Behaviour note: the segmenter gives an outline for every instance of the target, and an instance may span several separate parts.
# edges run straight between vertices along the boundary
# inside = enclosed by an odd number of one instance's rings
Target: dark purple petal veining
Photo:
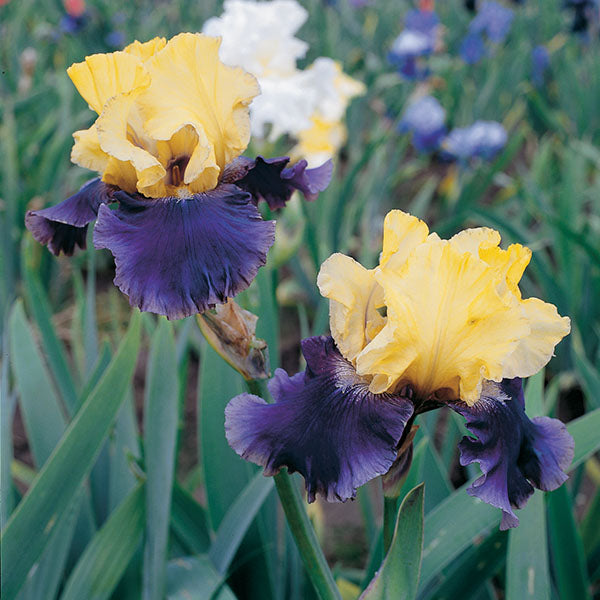
[[[268,404],[259,397],[244,393],[231,400],[226,409],[226,434],[230,445],[240,456],[264,467],[266,475],[273,475],[283,467],[304,475],[309,502],[314,501],[317,492],[329,501],[343,501],[354,496],[358,487],[377,476],[387,472],[396,458],[399,444],[406,426],[413,414],[413,404],[406,398],[385,394],[375,395],[369,392],[367,382],[357,375],[353,367],[341,356],[331,337],[322,336],[302,340],[302,350],[307,362],[306,371],[290,377],[279,368],[268,387],[276,403]]]
[[[205,310],[211,306],[224,302],[249,286],[260,267],[265,264],[267,252],[274,241],[275,222],[262,220],[249,194],[232,185],[221,185],[214,190],[187,198],[167,198],[151,199],[130,195],[120,191],[114,194],[119,206],[113,211],[107,206],[101,206],[94,232],[94,247],[109,249],[115,257],[116,271],[114,282],[122,292],[129,296],[130,303],[144,311],[165,315],[170,319],[182,318]]]
[[[280,157],[268,159],[258,156],[255,160],[245,157],[240,157],[227,166],[222,180],[227,183],[234,183],[252,195],[256,203],[261,200],[266,201],[272,210],[284,207],[294,191],[299,190],[304,194],[307,200],[314,200],[320,192],[326,189],[330,181],[333,168],[331,160],[316,168],[307,169],[307,161],[301,160],[289,167],[285,166],[289,163],[289,157]]]
[[[466,418],[468,428],[476,437],[464,437],[459,446],[462,466],[478,461],[483,475],[475,481],[467,492],[502,510],[503,514],[500,530],[518,526],[519,521],[512,508],[522,508],[534,491],[534,487],[544,491],[550,491],[559,487],[567,478],[566,472],[573,458],[574,442],[562,421],[547,417],[536,417],[531,420],[526,416],[522,383],[519,378],[500,382],[485,382],[480,400],[473,406],[455,402],[451,407]]]
[[[47,246],[52,253],[58,256],[61,251],[66,255],[72,255],[77,245],[84,250],[86,246],[86,234],[88,224],[96,218],[100,206],[111,201],[114,188],[103,183],[98,177],[84,184],[78,192],[57,205],[40,210],[34,210],[28,211],[25,217],[25,224],[37,241]]]

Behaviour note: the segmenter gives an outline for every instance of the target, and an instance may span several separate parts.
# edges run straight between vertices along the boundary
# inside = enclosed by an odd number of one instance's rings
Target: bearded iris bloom
[[[399,131],[402,133],[411,132],[413,143],[416,149],[421,152],[426,152],[435,150],[439,145],[446,132],[445,119],[446,114],[445,111],[437,99],[431,96],[425,96],[413,102],[408,106],[399,124]]]
[[[411,10],[407,13],[405,21],[405,28],[394,41],[388,55],[389,60],[405,78],[410,80],[427,78],[429,71],[423,64],[423,60],[434,52],[438,38],[439,20],[436,14],[432,11]]]
[[[446,154],[453,158],[463,161],[467,161],[474,158],[479,158],[487,160],[493,159],[506,144],[507,140],[507,133],[504,127],[500,123],[493,121],[477,121],[471,125],[463,128],[456,128],[452,130],[442,143],[442,147]]]
[[[235,397],[226,408],[226,434],[231,447],[241,456],[264,467],[267,476],[284,467],[304,475],[309,502],[318,494],[331,501],[353,498],[358,487],[391,468],[417,414],[446,405],[465,417],[472,436],[460,443],[461,465],[479,462],[482,473],[468,491],[503,511],[502,530],[519,524],[513,508],[522,508],[535,488],[552,491],[562,483],[573,456],[573,441],[562,422],[544,416],[530,420],[525,414],[521,378],[533,375],[550,360],[555,346],[570,330],[570,319],[559,316],[555,307],[536,298],[523,299],[518,285],[532,253],[518,243],[501,250],[499,233],[487,228],[468,229],[444,241],[418,219],[398,210],[389,212],[384,223],[383,249],[378,266],[370,271],[346,255],[334,254],[322,266],[317,280],[321,293],[330,300],[330,336],[308,338],[301,342],[307,370],[290,377],[279,368],[269,385],[274,405],[248,393]]]
[[[172,318],[182,318],[226,301],[250,285],[274,240],[275,222],[262,220],[256,206],[259,200],[266,200],[272,209],[283,206],[296,188],[312,199],[329,184],[331,163],[309,170],[304,160],[288,167],[289,158],[253,159],[240,156],[250,141],[249,105],[260,89],[255,78],[240,68],[227,67],[218,57],[220,39],[199,34],[183,33],[166,42],[164,38],[129,45],[124,51],[90,56],[69,68],[68,74],[88,105],[100,115],[90,129],[74,132],[75,142],[71,156],[74,163],[101,173],[101,177],[86,183],[76,194],[56,206],[26,213],[26,225],[38,241],[47,245],[54,254],[71,254],[76,246],[85,247],[87,225],[97,218],[94,233],[94,247],[110,249],[116,260],[115,283],[135,307]]]

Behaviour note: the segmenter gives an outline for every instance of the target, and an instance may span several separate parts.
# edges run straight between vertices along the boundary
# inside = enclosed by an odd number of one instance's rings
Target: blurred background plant
[[[389,56],[401,31],[424,31],[406,16],[418,6],[404,1],[348,2],[303,1],[309,18],[296,35],[309,45],[301,69],[322,55],[340,61],[345,72],[366,85],[366,93],[352,101],[346,116],[347,140],[338,157],[332,184],[313,204],[297,199],[278,215],[278,240],[254,284],[237,301],[259,317],[256,333],[268,343],[271,368],[301,369],[298,341],[303,336],[326,333],[329,306],[314,284],[318,267],[333,251],[350,253],[368,267],[377,263],[384,213],[398,207],[424,219],[443,237],[467,226],[488,225],[501,231],[504,243],[521,242],[535,251],[523,290],[550,302],[572,319],[573,329],[542,376],[531,379],[527,392],[528,412],[555,415],[568,422],[576,441],[576,457],[568,484],[550,494],[535,493],[514,532],[498,532],[499,512],[465,495],[464,486],[478,471],[459,467],[455,447],[465,427],[444,411],[422,419],[415,440],[414,463],[402,494],[425,480],[425,539],[419,598],[590,598],[600,590],[600,462],[593,454],[600,446],[600,60],[597,4],[536,0],[510,4],[513,19],[500,33],[474,24],[473,14],[458,0],[439,3],[428,50],[416,54],[420,76],[411,77]],[[228,400],[245,389],[245,381],[208,346],[192,318],[174,323],[133,312],[111,283],[112,262],[104,252],[82,251],[71,260],[56,259],[24,231],[25,209],[55,204],[74,192],[89,175],[69,162],[73,131],[91,125],[92,116],[66,76],[66,67],[90,53],[113,51],[134,40],[201,30],[206,20],[223,12],[220,1],[10,1],[0,3],[1,111],[0,207],[2,219],[2,526],[12,516],[12,532],[3,537],[3,598],[311,598],[314,594],[277,504],[272,482],[228,448],[223,431],[223,409]],[[355,505],[312,505],[309,512],[344,598],[357,598],[382,560],[380,485],[376,481],[361,489]],[[415,124],[406,127],[406,108],[426,96],[432,97],[444,113],[433,144],[420,144]],[[505,142],[484,153],[480,138],[469,146],[454,131],[492,120],[506,133]],[[288,154],[296,142],[283,136],[275,140],[254,142],[254,150]]]

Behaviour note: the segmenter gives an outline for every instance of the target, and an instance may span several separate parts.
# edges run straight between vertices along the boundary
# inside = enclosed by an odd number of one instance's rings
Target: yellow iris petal
[[[386,322],[376,309],[383,304],[383,289],[376,283],[373,270],[368,270],[351,258],[341,254],[334,254],[322,264],[318,277],[317,283],[322,295],[330,299],[330,323],[331,333],[340,351],[345,358],[352,361],[370,340],[377,335]]]
[[[104,173],[103,180],[108,183],[116,185],[131,193],[138,191],[149,196],[157,197],[165,194],[165,185],[163,181],[166,171],[157,158],[148,149],[152,150],[153,142],[146,137],[135,104],[136,99],[140,92],[139,88],[127,94],[122,94],[110,99],[97,121],[97,129],[101,147],[103,151],[114,159],[111,163],[111,170]],[[132,168],[136,176],[135,186],[131,180]]]
[[[397,269],[402,267],[407,260],[410,254],[417,246],[425,241],[429,232],[427,225],[422,221],[415,217],[409,214],[399,210],[391,210],[386,216],[384,221],[383,248],[380,260],[380,265],[389,269]]]
[[[100,172],[102,172],[106,169],[110,157],[101,149],[96,125],[95,124],[86,130],[75,131],[73,135],[75,142],[71,152],[71,160],[76,164],[85,168]]]
[[[259,92],[259,86],[255,78],[241,69],[225,66],[220,60],[218,54],[220,39],[197,34],[183,33],[170,40],[162,51],[152,57],[146,64],[152,83],[140,97],[139,101],[147,134],[157,140],[169,140],[183,125],[191,125],[197,132],[200,144],[205,144],[209,150],[203,166],[217,172],[246,149],[250,138],[249,103]]]
[[[333,157],[345,142],[347,136],[347,132],[343,122],[337,121],[326,121],[315,114],[311,119],[311,127],[302,131],[298,135],[298,144],[292,149],[291,153],[295,160],[306,159],[310,166],[315,166]]]
[[[517,348],[518,341],[530,332],[527,320],[520,312],[503,301],[497,290],[499,277],[496,271],[470,253],[460,253],[451,243],[433,240],[417,246],[401,273],[381,269],[376,277],[384,289],[388,311],[383,344],[379,343],[372,350],[369,344],[357,358],[356,363],[358,374],[386,376],[389,385],[388,389],[409,382],[423,398],[441,390],[470,404],[479,398],[483,378],[497,381],[503,378],[503,363]],[[414,356],[408,366],[406,356]]]
[[[486,247],[494,247],[499,245],[501,240],[500,234],[496,231],[490,228],[485,227],[473,228],[464,230],[455,235],[448,241],[461,253],[469,252],[475,256],[480,256],[480,250],[482,246]]]
[[[570,331],[570,320],[559,315],[555,307],[536,298],[522,300],[518,284],[531,257],[531,250],[519,244],[513,244],[506,250],[500,249],[500,234],[489,228],[468,229],[445,241],[434,233],[429,234],[425,223],[408,214],[396,210],[388,213],[384,222],[383,248],[378,269],[368,271],[346,256],[334,255],[324,263],[319,279],[320,292],[331,300],[331,332],[344,356],[353,362],[358,374],[370,379],[370,390],[374,393],[393,392],[405,385],[410,385],[422,401],[431,396],[444,400],[460,399],[472,405],[479,399],[484,380],[500,381],[504,378],[527,377],[536,373],[551,359],[556,344]],[[365,317],[368,294],[373,287],[373,278],[383,291],[383,301],[378,298],[375,307],[385,306],[387,311],[383,327],[377,328],[375,335],[367,335],[369,319]]]
[[[109,99],[119,94],[127,92],[135,88],[149,83],[149,77],[139,57],[129,53],[120,51],[108,54],[97,54],[86,57],[84,62],[74,64],[67,69],[67,73],[81,95],[88,103],[91,109],[100,114],[104,106]]]
[[[166,39],[158,36],[147,42],[139,42],[137,40],[125,47],[123,51],[129,54],[136,56],[143,61],[145,61],[164,48],[166,44]]]
[[[486,263],[495,268],[501,273],[503,284],[500,289],[501,293],[510,292],[518,299],[522,298],[518,285],[531,258],[531,250],[528,248],[519,244],[511,244],[506,251],[498,247],[484,247],[480,249],[479,255]]]
[[[520,307],[524,316],[528,321],[530,328],[530,332],[527,336],[520,340],[515,350],[505,362],[503,368],[503,377],[507,378],[532,376],[545,366],[552,357],[554,349],[558,342],[570,332],[570,319],[559,315],[555,306],[536,298],[530,298],[520,302]]]

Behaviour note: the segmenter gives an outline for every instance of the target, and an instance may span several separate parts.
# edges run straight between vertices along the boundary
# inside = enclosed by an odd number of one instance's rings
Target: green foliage
[[[466,432],[460,418],[438,411],[421,417],[392,546],[383,564],[383,537],[376,485],[362,487],[358,498],[367,533],[352,569],[330,549],[330,513],[306,508],[295,478],[281,472],[274,482],[286,504],[281,509],[272,482],[230,450],[224,435],[224,408],[231,397],[246,390],[245,381],[201,340],[193,319],[176,324],[131,310],[113,285],[108,254],[87,250],[67,260],[54,258],[24,231],[25,210],[55,204],[76,190],[89,174],[68,162],[73,130],[87,127],[94,118],[67,78],[65,68],[89,53],[110,51],[108,33],[121,31],[126,41],[201,29],[205,19],[220,12],[221,2],[88,0],[89,20],[83,32],[62,32],[63,3],[12,0],[0,8],[1,114],[0,134],[2,363],[0,377],[2,599],[29,600],[62,598],[272,600],[397,597],[400,587],[407,598],[590,598],[600,590],[600,467],[594,455],[600,450],[600,117],[599,42],[592,38],[585,43],[568,33],[568,15],[537,0],[518,5],[510,38],[483,61],[470,67],[456,57],[469,20],[459,0],[435,5],[444,26],[446,50],[432,57],[431,91],[446,109],[448,126],[464,126],[478,119],[500,120],[509,132],[509,144],[493,163],[460,168],[416,152],[395,127],[416,85],[399,79],[385,57],[412,2],[379,0],[360,10],[341,0],[330,6],[320,0],[306,0],[310,18],[298,35],[310,43],[306,64],[322,54],[342,61],[345,70],[367,85],[367,95],[354,101],[347,114],[348,142],[328,190],[313,203],[300,202],[275,216],[293,235],[238,301],[259,316],[257,334],[268,341],[272,368],[300,369],[299,337],[327,333],[329,307],[314,285],[320,263],[334,251],[346,252],[371,267],[380,253],[382,216],[391,208],[401,208],[426,219],[432,228],[446,237],[467,226],[487,225],[501,230],[504,246],[515,241],[532,247],[533,258],[523,283],[524,296],[543,297],[572,319],[572,334],[562,342],[545,372],[529,380],[526,394],[528,415],[561,416],[576,441],[570,480],[554,493],[536,493],[519,513],[521,525],[511,532],[499,532],[500,512],[465,493],[478,471],[458,468],[456,444]],[[537,89],[530,81],[529,51],[542,42],[552,50],[547,85]],[[28,81],[21,61],[25,48],[34,48],[37,61]],[[275,145],[273,154],[290,152],[285,139]]]

